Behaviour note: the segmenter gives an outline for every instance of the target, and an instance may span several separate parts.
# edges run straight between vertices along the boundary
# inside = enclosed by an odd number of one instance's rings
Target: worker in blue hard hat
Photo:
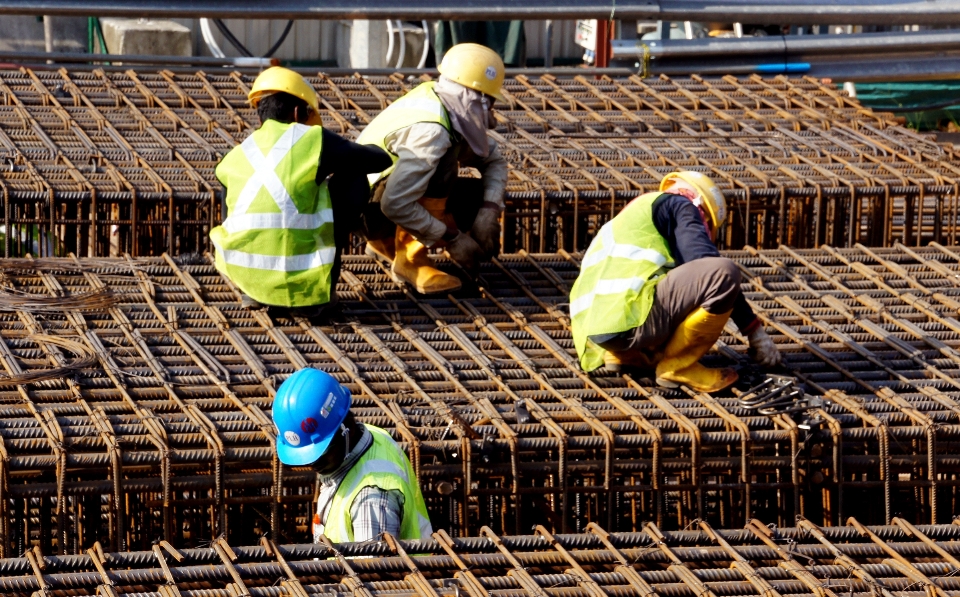
[[[273,404],[273,419],[278,431],[277,452],[281,463],[292,466],[311,466],[320,476],[320,490],[313,522],[314,541],[319,542],[322,534],[335,543],[371,540],[386,532],[401,539],[410,540],[430,537],[432,530],[425,504],[413,468],[403,451],[385,430],[358,422],[350,411],[351,393],[328,373],[309,368],[295,372],[279,388]]]

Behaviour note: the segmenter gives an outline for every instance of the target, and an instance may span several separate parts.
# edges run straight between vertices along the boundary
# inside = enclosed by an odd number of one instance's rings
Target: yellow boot
[[[395,276],[413,285],[416,290],[423,294],[431,294],[458,290],[461,286],[461,281],[456,277],[443,272],[435,268],[425,246],[414,238],[410,233],[398,226],[395,238],[396,253],[393,262],[392,270]]]
[[[610,372],[619,373],[626,367],[627,368],[650,370],[654,369],[663,356],[662,352],[653,352],[641,349],[635,349],[626,351],[605,351],[603,358],[604,360],[605,369]]]
[[[709,393],[719,391],[733,384],[738,378],[737,372],[729,368],[717,369],[708,368],[697,362],[713,345],[719,337],[732,311],[721,314],[711,314],[702,308],[698,308],[686,318],[674,333],[665,347],[663,357],[656,369],[656,381],[658,385],[672,388],[682,384],[700,392]]]
[[[393,262],[396,254],[395,241],[395,236],[391,238],[368,240],[365,249],[365,254],[376,259],[380,259],[389,262]]]

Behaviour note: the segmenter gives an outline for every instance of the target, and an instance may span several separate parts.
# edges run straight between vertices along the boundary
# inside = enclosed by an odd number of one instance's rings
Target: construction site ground
[[[903,127],[889,114],[876,114],[815,79],[746,77],[654,79],[584,75],[516,75],[508,78],[495,132],[511,165],[502,254],[454,295],[424,297],[397,282],[383,265],[362,255],[347,255],[337,289],[341,307],[328,317],[308,319],[283,309],[241,310],[239,290],[213,268],[207,234],[221,216],[221,189],[212,172],[218,160],[258,124],[245,99],[253,76],[229,71],[78,69],[0,70],[0,171],[5,259],[0,262],[0,595],[200,597],[354,595],[601,597],[866,596],[947,597],[960,589],[960,526],[949,523],[960,508],[960,249],[957,245],[959,159],[954,149]],[[732,213],[720,244],[741,269],[743,291],[785,357],[778,374],[794,377],[821,404],[808,410],[767,416],[740,401],[766,374],[751,364],[745,339],[731,323],[704,363],[739,367],[739,385],[715,396],[656,387],[649,372],[582,372],[573,349],[567,303],[583,252],[596,230],[628,201],[679,167],[707,172],[724,189]],[[279,465],[270,410],[278,386],[304,366],[325,370],[350,389],[358,419],[387,429],[411,458],[437,535],[420,541],[308,546],[317,480],[312,470]],[[416,77],[309,77],[320,94],[324,125],[352,139],[379,111],[419,81]],[[442,268],[462,275],[454,264],[438,255]]]

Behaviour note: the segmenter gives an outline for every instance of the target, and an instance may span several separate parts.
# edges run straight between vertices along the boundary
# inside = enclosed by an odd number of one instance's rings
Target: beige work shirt
[[[437,169],[443,162],[445,168],[456,167],[457,161],[449,159],[448,153],[455,150],[450,133],[441,125],[436,123],[422,122],[395,131],[386,137],[385,146],[388,151],[398,156],[395,170],[388,176],[381,200],[381,210],[390,220],[404,228],[427,247],[435,244],[446,232],[445,224],[432,216],[417,201],[424,196],[432,178],[438,174]],[[488,137],[490,150],[487,158],[475,158],[459,165],[476,168],[480,172],[484,186],[484,200],[494,203],[502,210],[504,206],[504,195],[508,174],[508,165],[500,152],[496,141]],[[464,142],[461,152],[470,150]]]

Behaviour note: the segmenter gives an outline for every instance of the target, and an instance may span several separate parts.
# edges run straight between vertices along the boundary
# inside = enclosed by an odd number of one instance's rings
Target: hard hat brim
[[[290,466],[303,466],[313,464],[326,452],[337,432],[319,442],[302,446],[294,446],[286,442],[282,434],[278,435],[276,439],[277,443],[276,447],[279,460],[284,464]]]

